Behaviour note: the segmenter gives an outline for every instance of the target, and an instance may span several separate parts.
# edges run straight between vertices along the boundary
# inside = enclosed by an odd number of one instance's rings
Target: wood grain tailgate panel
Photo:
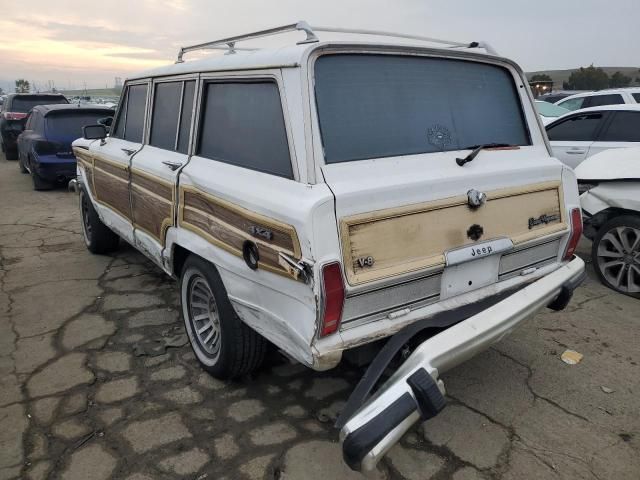
[[[427,203],[373,212],[341,219],[341,232],[345,269],[350,284],[358,284],[426,268],[444,266],[444,251],[474,243],[467,236],[467,229],[474,224],[482,225],[484,232],[480,242],[500,237],[508,237],[516,244],[567,229],[560,183],[548,182],[514,189],[508,189],[488,192],[488,203],[476,210],[471,210],[467,204],[467,196],[454,197]],[[543,215],[559,217],[551,222],[529,228],[529,218],[538,218]],[[358,259],[371,256],[374,260],[373,266],[360,266]]]

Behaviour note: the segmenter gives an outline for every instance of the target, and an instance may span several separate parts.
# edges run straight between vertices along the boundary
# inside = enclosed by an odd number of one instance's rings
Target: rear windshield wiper
[[[456,162],[459,166],[463,166],[467,163],[473,161],[478,154],[479,154],[481,150],[489,148],[514,147],[512,145],[504,143],[486,143],[488,144],[475,145],[464,148],[465,149],[472,149],[472,152],[463,158],[456,158]]]

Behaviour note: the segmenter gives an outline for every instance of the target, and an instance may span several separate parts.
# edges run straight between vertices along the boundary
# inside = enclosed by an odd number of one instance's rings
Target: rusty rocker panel
[[[279,259],[280,252],[296,259],[301,259],[301,250],[297,234],[294,227],[236,205],[188,186],[180,186],[179,226],[199,234],[215,245],[241,258],[244,241],[251,241],[257,245],[259,254],[259,267],[271,272],[297,279],[297,275],[288,268],[286,264]]]
[[[161,245],[165,245],[166,230],[173,225],[175,198],[175,188],[170,182],[132,167],[131,174],[131,195],[133,222],[134,227],[145,232],[157,240]]]
[[[480,225],[483,230],[482,240],[500,237],[509,237],[516,245],[530,240],[566,230],[568,226],[565,215],[561,183],[555,181],[487,192],[487,203],[475,211],[468,207],[467,196],[457,196],[430,202],[362,214],[342,219],[340,223],[345,270],[350,284],[358,284],[426,268],[442,268],[445,262],[444,251],[473,243],[466,233],[472,225]],[[372,259],[366,263],[358,260],[364,259]]]

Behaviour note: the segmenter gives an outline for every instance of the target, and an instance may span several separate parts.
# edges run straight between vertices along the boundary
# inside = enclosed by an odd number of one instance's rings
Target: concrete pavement
[[[76,196],[65,191],[34,192],[29,177],[19,173],[17,163],[0,159],[0,479],[267,479],[363,479],[343,466],[333,421],[363,371],[347,366],[318,374],[274,356],[260,372],[239,382],[222,383],[201,372],[187,342],[179,316],[175,284],[132,248],[124,246],[113,256],[91,256],[82,243]],[[600,285],[591,274],[564,313],[543,312],[488,351],[443,376],[449,392],[448,406],[439,417],[412,431],[393,449],[372,479],[640,479],[640,301],[616,294]],[[581,363],[569,367],[559,357],[568,347],[585,355]]]

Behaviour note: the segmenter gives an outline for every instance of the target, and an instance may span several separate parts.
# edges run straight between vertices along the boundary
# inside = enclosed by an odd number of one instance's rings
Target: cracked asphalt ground
[[[33,192],[29,176],[20,174],[16,162],[0,162],[0,479],[260,479],[362,479],[343,465],[332,422],[363,371],[346,366],[320,374],[289,363],[275,354],[258,374],[233,383],[218,382],[201,371],[187,343],[177,309],[176,285],[134,250],[125,246],[114,256],[93,256],[86,251],[81,238],[76,196],[65,191]],[[640,354],[640,301],[619,295],[600,286],[591,274],[565,313],[544,312],[524,324],[517,332],[443,377],[448,390],[448,407],[436,418],[410,432],[388,455],[373,479],[640,479]],[[567,347],[585,355],[575,366],[564,365],[559,356]]]

